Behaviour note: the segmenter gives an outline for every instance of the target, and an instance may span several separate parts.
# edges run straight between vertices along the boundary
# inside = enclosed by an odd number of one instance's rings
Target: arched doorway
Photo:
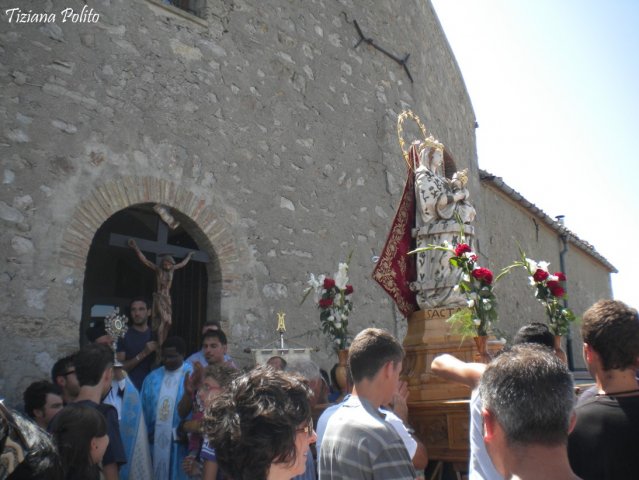
[[[207,317],[207,307],[219,307],[219,292],[209,295],[210,273],[219,274],[217,260],[201,249],[194,237],[198,237],[199,228],[184,215],[172,212],[180,225],[173,229],[154,211],[153,204],[138,204],[115,213],[100,227],[93,238],[87,259],[84,282],[82,316],[80,339],[84,341],[84,333],[92,320],[107,315],[115,305],[128,316],[128,305],[131,298],[141,296],[151,300],[155,285],[155,273],[141,263],[127,243],[129,238],[134,238],[149,261],[155,263],[159,256],[170,253],[178,263],[190,251],[196,252],[191,261],[183,268],[175,272],[171,289],[173,322],[169,335],[179,335],[185,339],[189,351],[198,350],[200,341],[199,332]],[[216,319],[215,311],[209,313]],[[214,285],[219,285],[219,281],[214,281]]]

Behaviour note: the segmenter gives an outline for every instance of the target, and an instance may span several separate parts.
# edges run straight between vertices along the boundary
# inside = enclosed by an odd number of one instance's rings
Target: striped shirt
[[[376,479],[391,480],[414,480],[417,476],[410,457],[400,436],[390,424],[384,420],[384,416],[365,399],[352,396],[332,415],[326,428],[319,455],[319,480],[372,480]]]

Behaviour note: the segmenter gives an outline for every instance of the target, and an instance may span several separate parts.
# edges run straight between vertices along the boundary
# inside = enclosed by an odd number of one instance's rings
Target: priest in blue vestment
[[[149,435],[149,440],[153,461],[153,480],[188,480],[188,476],[182,468],[182,463],[187,454],[187,443],[180,442],[176,434],[181,419],[179,415],[177,405],[184,392],[184,376],[192,371],[192,366],[184,361],[186,346],[184,340],[179,337],[170,337],[162,344],[161,355],[163,366],[154,370],[145,378],[141,392],[142,407]]]

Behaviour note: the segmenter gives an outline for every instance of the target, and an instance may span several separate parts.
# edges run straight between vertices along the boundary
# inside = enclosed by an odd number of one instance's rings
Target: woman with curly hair
[[[54,417],[50,429],[62,460],[65,471],[65,480],[96,480],[100,478],[100,470],[99,466],[109,442],[105,417],[96,409],[87,405],[71,404],[64,408]]]
[[[314,431],[309,400],[313,395],[303,377],[265,367],[259,367],[234,380],[228,390],[216,398],[212,405],[205,411],[204,430],[216,452],[218,464],[225,473],[235,480],[288,480],[304,472],[310,444],[315,442],[317,437]]]

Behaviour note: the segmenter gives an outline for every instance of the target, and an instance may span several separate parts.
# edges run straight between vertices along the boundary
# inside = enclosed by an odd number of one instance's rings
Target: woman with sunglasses
[[[225,473],[235,480],[289,480],[293,477],[304,473],[309,447],[316,439],[312,421],[310,403],[312,392],[302,377],[265,367],[257,368],[235,379],[228,390],[216,398],[213,403],[205,412],[204,431],[216,452],[218,464]]]

